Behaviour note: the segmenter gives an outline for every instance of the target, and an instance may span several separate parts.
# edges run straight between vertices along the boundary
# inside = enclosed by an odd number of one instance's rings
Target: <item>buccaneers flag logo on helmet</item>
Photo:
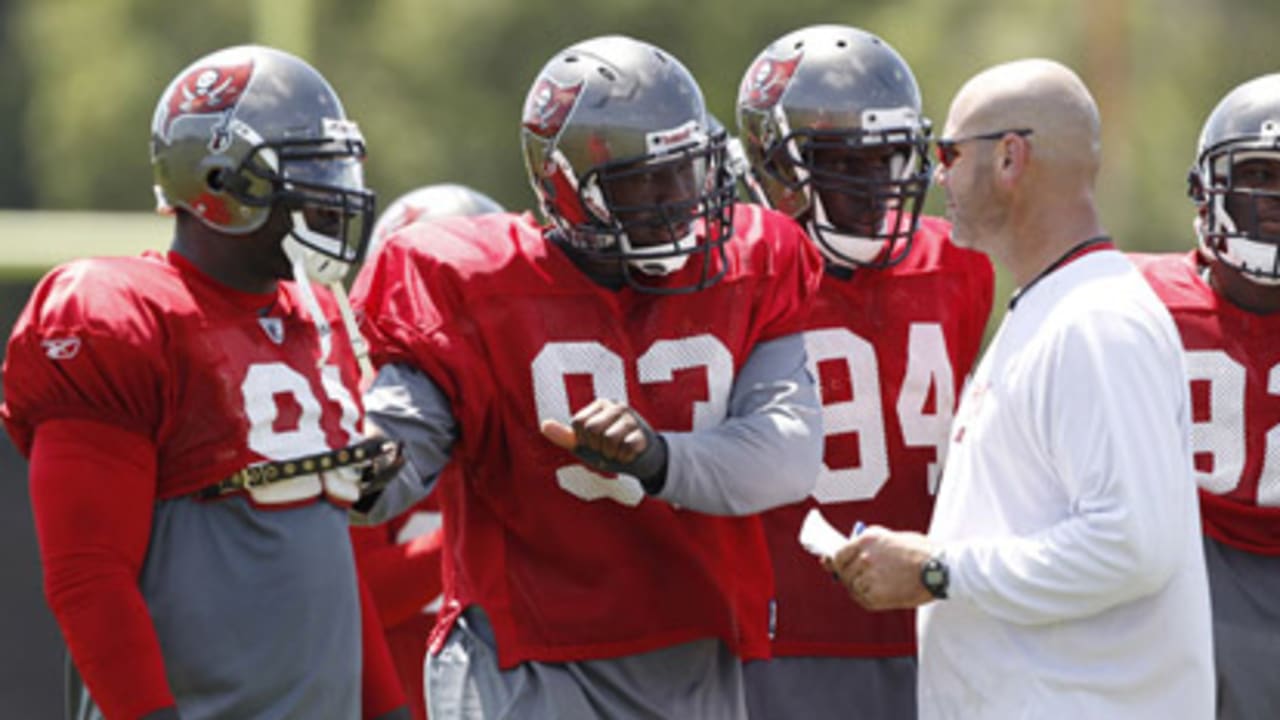
[[[172,124],[177,118],[188,115],[217,114],[232,108],[244,93],[253,71],[252,60],[240,65],[199,67],[192,70],[176,82],[165,105],[166,115],[161,127],[166,137]]]
[[[544,138],[553,137],[560,131],[578,100],[583,86],[582,82],[569,86],[562,86],[547,78],[542,78],[531,92],[524,112],[523,125],[532,133]]]
[[[790,81],[804,53],[798,53],[792,57],[784,60],[764,56],[758,60],[744,77],[741,95],[745,98],[744,105],[756,110],[768,110],[778,102]]]

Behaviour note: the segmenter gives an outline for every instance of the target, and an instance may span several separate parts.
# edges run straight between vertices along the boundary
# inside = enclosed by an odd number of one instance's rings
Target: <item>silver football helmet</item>
[[[1209,115],[1200,135],[1195,163],[1189,175],[1189,194],[1197,205],[1198,213],[1195,225],[1201,249],[1206,257],[1236,270],[1249,280],[1265,285],[1280,285],[1280,233],[1266,233],[1260,220],[1260,204],[1280,202],[1280,187],[1256,187],[1238,177],[1240,164],[1253,160],[1280,162],[1280,74],[1271,74],[1248,81],[1229,92]]]
[[[284,250],[296,264],[301,260],[311,278],[327,283],[339,279],[364,256],[374,213],[374,194],[365,188],[363,178],[364,140],[356,124],[347,119],[337,94],[319,72],[300,59],[282,51],[259,46],[237,46],[204,56],[178,74],[161,96],[153,117],[150,144],[158,209],[168,212],[180,207],[214,230],[232,234],[247,234],[261,228],[277,204],[289,210],[293,227],[284,241]]]
[[[908,65],[897,52],[877,36],[850,26],[822,25],[800,29],[778,39],[757,56],[742,79],[736,104],[739,135],[752,169],[752,177],[770,205],[802,222],[829,262],[847,266],[888,266],[904,258],[910,247],[930,179],[927,146],[931,123],[922,116],[920,89]],[[832,158],[854,157],[869,151],[878,154],[875,168]],[[860,218],[856,223],[841,220],[838,215]]]
[[[542,211],[564,241],[588,257],[617,261],[628,284],[645,291],[680,292],[695,290],[717,281],[727,268],[723,246],[731,234],[735,185],[724,164],[724,130],[714,131],[699,87],[689,71],[675,58],[653,45],[623,36],[607,36],[581,42],[555,55],[538,74],[525,101],[521,136],[527,172]],[[669,192],[653,203],[639,204],[626,198],[613,186],[650,176],[655,183],[676,183],[689,192]],[[665,276],[681,270],[692,256],[702,258],[699,278],[686,286],[645,283],[642,276]],[[662,238],[656,242],[638,242],[637,237]]]
[[[374,225],[369,256],[373,256],[379,246],[391,235],[404,227],[424,218],[475,215],[504,212],[504,208],[489,196],[465,185],[450,183],[439,183],[420,187],[399,197],[387,206]]]

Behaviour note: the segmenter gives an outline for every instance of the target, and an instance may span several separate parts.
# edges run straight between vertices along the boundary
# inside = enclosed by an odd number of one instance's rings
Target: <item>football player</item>
[[[505,212],[501,205],[484,193],[464,185],[452,183],[439,183],[422,186],[395,199],[380,215],[373,229],[370,244],[369,256],[392,234],[420,219],[460,215],[474,215]]]
[[[347,530],[348,509],[379,443],[363,440],[359,372],[350,329],[332,292],[310,281],[334,282],[365,253],[375,200],[362,181],[363,138],[330,85],[314,68],[290,54],[259,46],[240,46],[203,56],[176,76],[159,100],[151,127],[151,156],[159,206],[174,215],[174,236],[168,254],[80,260],[58,267],[39,282],[10,339],[4,369],[4,418],[8,432],[30,463],[30,488],[48,599],[78,671],[102,715],[122,718],[407,717],[402,694],[391,684],[388,697],[361,688],[361,671],[383,667],[394,677],[372,604],[362,602]],[[362,662],[362,624],[376,642]]]
[[[931,172],[926,150],[931,124],[922,114],[920,91],[907,62],[881,38],[854,27],[827,25],[804,28],[780,37],[757,56],[742,79],[737,101],[739,137],[751,166],[747,184],[770,205],[801,221],[825,261],[825,273],[804,334],[810,370],[819,381],[825,437],[824,459],[815,490],[806,500],[762,514],[775,574],[772,659],[747,665],[748,699],[752,718],[836,717],[854,713],[868,717],[915,718],[915,647],[913,611],[870,613],[850,603],[846,592],[796,541],[805,514],[816,507],[844,534],[860,522],[924,530],[928,525],[958,393],[976,358],[992,303],[994,270],[984,255],[951,245],[947,221],[920,215]]]
[[[1280,321],[1280,73],[1250,80],[1229,92],[1210,114],[1200,135],[1196,159],[1190,174],[1190,195],[1196,203],[1199,248],[1188,253],[1135,256],[1135,260],[1172,314],[1185,347],[1193,407],[1192,432],[1213,617],[1217,689],[1217,717],[1222,720],[1280,716],[1280,688],[1274,681],[1273,670],[1280,658],[1280,509]]]
[[[433,494],[408,511],[381,525],[352,528],[352,538],[360,571],[374,598],[401,684],[409,700],[409,709],[414,720],[426,718],[423,684],[423,666],[428,635],[435,623],[442,598],[441,553],[443,534],[436,498]],[[503,207],[486,195],[465,185],[442,183],[420,187],[396,199],[382,213],[373,228],[370,255],[390,236],[409,225],[428,218],[503,212]],[[457,474],[456,466],[452,465],[444,472]]]
[[[628,37],[610,36],[586,40],[556,54],[537,75],[524,105],[522,139],[527,171],[548,223],[540,226],[530,214],[450,218],[414,224],[391,237],[357,279],[353,293],[380,370],[366,401],[377,426],[406,443],[407,466],[369,505],[373,520],[418,501],[451,455],[466,475],[437,482],[444,522],[445,599],[427,662],[427,700],[432,717],[744,717],[741,659],[768,653],[769,560],[755,512],[797,500],[811,491],[820,456],[820,417],[800,335],[820,277],[820,257],[795,223],[779,213],[734,204],[734,184],[724,165],[724,134],[711,128],[702,93],[685,66],[664,50]]]

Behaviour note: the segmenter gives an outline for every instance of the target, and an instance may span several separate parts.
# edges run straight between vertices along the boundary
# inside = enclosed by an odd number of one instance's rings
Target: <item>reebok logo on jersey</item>
[[[46,339],[41,343],[45,350],[47,357],[52,360],[68,360],[77,356],[81,347],[81,338],[72,336],[74,337],[54,338]]]
[[[270,340],[274,343],[278,345],[282,344],[284,339],[284,329],[282,319],[274,317],[262,317],[258,319],[261,327]]]

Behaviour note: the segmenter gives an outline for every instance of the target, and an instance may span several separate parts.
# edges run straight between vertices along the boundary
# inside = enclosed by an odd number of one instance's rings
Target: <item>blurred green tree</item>
[[[331,79],[370,141],[369,181],[385,200],[424,183],[447,181],[470,183],[512,208],[529,208],[532,202],[521,165],[517,124],[524,96],[537,70],[556,50],[585,37],[617,31],[650,40],[679,56],[701,80],[711,109],[731,126],[737,85],[747,64],[766,43],[792,29],[821,21],[857,25],[883,36],[911,62],[925,94],[926,110],[940,133],[950,97],[964,80],[988,65],[1022,56],[1048,56],[1076,68],[1094,92],[1103,112],[1106,161],[1101,182],[1104,218],[1122,246],[1131,249],[1187,248],[1191,243],[1184,179],[1204,116],[1227,90],[1245,79],[1278,69],[1271,31],[1280,19],[1280,5],[1262,0],[1001,0],[978,4],[961,0],[868,0],[855,4],[829,0],[792,0],[786,3],[746,4],[725,0],[616,0],[610,3],[559,0],[385,0],[357,4],[332,0],[281,0],[180,6],[155,0],[0,0],[0,163],[9,170],[0,177],[0,207],[78,208],[144,210],[151,206],[145,137],[156,98],[172,75],[191,59],[220,46],[253,41],[281,46],[307,58]],[[942,207],[936,192],[928,208]]]

